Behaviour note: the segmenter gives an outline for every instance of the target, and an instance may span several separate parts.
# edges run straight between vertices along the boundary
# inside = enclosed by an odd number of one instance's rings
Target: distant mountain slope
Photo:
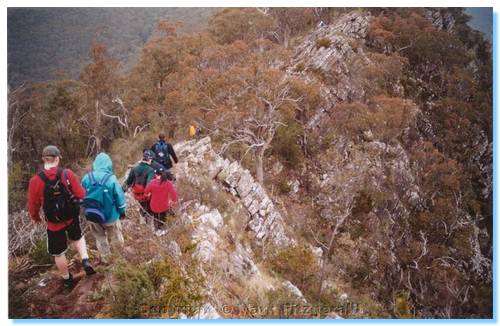
[[[493,9],[490,7],[486,8],[482,7],[467,7],[464,12],[472,17],[468,24],[470,26],[474,29],[479,31],[483,33],[486,39],[492,42],[493,32]]]
[[[57,71],[64,70],[71,77],[76,77],[83,66],[87,61],[88,51],[96,33],[101,32],[102,38],[109,46],[112,54],[123,62],[125,66],[130,65],[136,57],[139,51],[154,31],[159,20],[183,21],[183,31],[192,31],[205,27],[210,16],[218,8],[8,8],[8,80],[10,85],[14,86],[28,80],[40,81],[54,78]]]

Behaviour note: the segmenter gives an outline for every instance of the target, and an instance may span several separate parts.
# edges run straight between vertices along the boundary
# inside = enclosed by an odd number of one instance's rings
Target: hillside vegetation
[[[210,316],[237,317],[298,317],[282,307],[288,303],[345,307],[346,302],[357,303],[357,311],[318,314],[313,317],[492,318],[492,64],[490,44],[466,25],[467,17],[460,9],[232,8],[215,12],[205,29],[192,33],[180,33],[176,21],[160,21],[155,36],[147,41],[127,73],[101,36],[94,41],[88,52],[89,60],[76,79],[61,78],[9,90],[9,191],[11,264],[22,261],[36,250],[18,250],[12,222],[23,217],[24,193],[29,175],[37,169],[40,150],[48,143],[60,145],[66,165],[83,174],[96,153],[107,150],[113,158],[115,173],[121,177],[163,130],[179,152],[180,162],[175,169],[181,204],[175,226],[150,256],[138,254],[153,235],[133,228],[135,217],[127,222],[126,259],[141,267],[132,271],[118,266],[103,277],[110,280],[110,289],[94,294],[103,317],[200,317],[200,310],[165,315],[136,307],[119,296],[141,288],[145,292],[137,300],[165,303],[164,287],[183,288],[178,300],[210,309]],[[189,124],[200,126],[206,139],[187,141]],[[272,312],[248,313],[248,306],[268,306],[274,304],[282,308]],[[21,311],[18,315],[59,316],[61,311]],[[114,288],[123,275],[133,275],[134,283]],[[226,306],[244,308],[245,314],[222,312]],[[14,287],[28,303],[34,293]],[[10,276],[23,278],[14,268]],[[96,317],[92,312],[82,312],[85,316]]]

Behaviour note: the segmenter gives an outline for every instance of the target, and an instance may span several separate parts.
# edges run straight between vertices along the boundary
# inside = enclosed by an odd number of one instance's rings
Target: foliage
[[[400,293],[395,296],[395,313],[398,318],[411,318],[413,317],[409,306],[408,300],[409,294],[407,293]]]
[[[373,133],[374,138],[384,142],[387,142],[400,136],[404,129],[410,125],[416,113],[416,107],[412,102],[398,98],[382,96],[375,96],[367,104],[359,103],[344,104],[339,106],[335,121],[333,122],[336,129],[355,139],[361,139],[364,133],[369,132]]]
[[[272,270],[276,272],[284,278],[290,281],[306,294],[315,289],[314,284],[316,284],[316,279],[318,271],[315,257],[307,246],[303,245],[296,245],[283,248],[276,255],[270,259],[270,263]]]
[[[279,319],[288,318],[298,318],[303,317],[307,318],[312,316],[306,314],[302,316],[305,312],[300,309],[296,309],[294,311],[293,307],[299,307],[304,304],[299,298],[286,287],[283,286],[276,289],[272,289],[265,293],[265,302],[267,303],[265,307],[266,308],[264,318],[281,318]]]
[[[8,202],[9,206],[9,212],[12,212],[20,210],[24,208],[26,204],[26,195],[25,190],[27,186],[27,182],[29,179],[29,172],[22,166],[22,162],[13,162],[13,166],[9,169],[8,180],[8,190],[9,198]]]
[[[216,40],[220,43],[232,43],[238,40],[246,42],[252,41],[259,38],[264,38],[273,28],[273,23],[272,19],[254,8],[229,8],[217,13],[209,20],[209,30]]]
[[[153,284],[149,278],[147,273],[142,266],[134,266],[122,263],[113,268],[113,272],[117,280],[117,287],[113,291],[113,295],[114,299],[111,303],[111,316],[117,318],[129,318],[146,317],[151,305],[151,301],[153,297]]]
[[[290,168],[297,168],[303,160],[303,157],[301,149],[298,143],[302,135],[303,131],[301,126],[296,122],[289,122],[286,126],[282,126],[277,129],[276,135],[273,141],[272,145],[272,149],[273,153],[277,155],[282,163],[286,166]]]
[[[155,303],[160,310],[163,316],[174,316],[183,313],[191,317],[201,305],[205,297],[203,291],[204,279],[198,271],[195,263],[191,264],[186,271],[182,270],[177,261],[169,256],[149,266],[147,272],[155,289],[157,296]]]
[[[30,253],[30,258],[34,265],[41,265],[52,264],[53,260],[51,256],[49,255],[47,247],[47,240],[45,239],[39,239],[31,250]]]
[[[316,41],[316,47],[317,49],[324,48],[328,48],[330,47],[332,43],[330,39],[326,38],[321,38]]]
[[[292,190],[290,185],[289,184],[289,180],[286,178],[280,178],[280,179],[277,184],[278,190],[280,194],[284,195],[288,194]]]

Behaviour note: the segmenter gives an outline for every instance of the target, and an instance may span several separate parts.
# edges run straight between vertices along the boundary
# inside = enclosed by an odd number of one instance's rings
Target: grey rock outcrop
[[[185,177],[196,183],[190,170],[192,167],[202,171],[208,176],[216,180],[230,193],[238,200],[247,211],[250,218],[247,224],[248,229],[253,233],[257,241],[261,242],[266,241],[270,241],[279,246],[290,244],[294,242],[287,234],[282,215],[264,189],[253,177],[248,170],[244,169],[237,161],[232,162],[223,158],[212,149],[210,138],[207,137],[198,141],[189,141],[176,144],[174,148],[180,157],[185,157],[182,163],[177,166],[175,171],[183,177]]]
[[[367,33],[371,15],[363,13],[353,12],[342,16],[336,23],[329,25],[322,25],[306,37],[302,41],[295,49],[295,54],[288,72],[291,75],[299,75],[308,82],[316,82],[321,85],[320,92],[323,104],[318,110],[316,115],[308,123],[309,127],[313,127],[319,124],[322,118],[326,114],[339,102],[361,99],[365,94],[365,90],[353,72],[353,67],[361,63],[369,64],[370,62],[358,42],[363,42]],[[335,83],[334,85],[327,85],[319,80],[319,76],[324,76]],[[299,66],[304,68],[297,72]]]
[[[449,12],[442,13],[439,9],[427,9],[426,12],[426,18],[430,21],[431,21],[434,26],[440,30],[444,30],[444,31],[448,32],[452,31],[455,26],[455,19],[451,13]]]

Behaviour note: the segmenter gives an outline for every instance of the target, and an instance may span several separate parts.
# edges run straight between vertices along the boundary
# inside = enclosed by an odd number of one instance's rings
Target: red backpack
[[[147,179],[147,173],[148,173],[147,169],[144,169],[141,173],[135,176],[134,184],[132,186],[132,192],[135,199],[140,202],[143,202],[148,200],[148,196],[147,198],[144,193],[146,187]]]

